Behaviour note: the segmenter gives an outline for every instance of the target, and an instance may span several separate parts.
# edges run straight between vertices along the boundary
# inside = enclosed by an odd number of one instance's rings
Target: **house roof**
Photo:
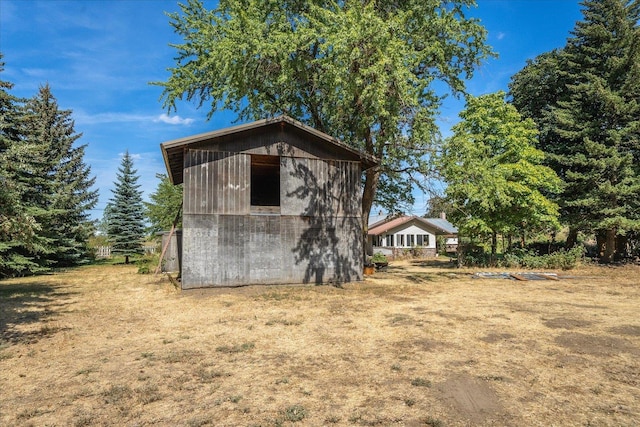
[[[402,216],[394,218],[383,220],[370,225],[367,234],[377,236],[385,233],[411,221],[416,221],[436,230],[436,234],[452,235],[457,234],[458,230],[455,226],[445,219],[439,218],[425,218],[417,216]]]
[[[212,141],[233,135],[239,135],[257,131],[261,128],[280,125],[284,128],[288,126],[306,133],[314,137],[319,143],[328,145],[331,149],[347,153],[352,157],[359,159],[364,169],[370,168],[380,163],[375,157],[351,147],[337,139],[325,133],[304,124],[285,115],[265,119],[195,135],[164,142],[160,144],[164,160],[171,182],[175,184],[181,183],[183,175],[184,153],[190,145],[206,141]]]

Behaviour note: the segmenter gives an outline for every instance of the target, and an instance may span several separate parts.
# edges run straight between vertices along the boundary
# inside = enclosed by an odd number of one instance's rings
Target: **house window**
[[[251,195],[250,197],[252,206],[280,206],[280,159],[278,156],[256,155],[251,155]]]
[[[423,234],[425,235],[417,235],[417,246],[429,246],[429,235],[427,234]]]
[[[398,237],[398,245],[399,247],[403,247],[404,245],[404,236],[403,234],[399,234]]]
[[[415,245],[415,235],[407,235],[407,246],[412,247]]]
[[[386,240],[387,238],[386,245],[388,247],[393,247],[394,245],[394,235],[387,235]]]

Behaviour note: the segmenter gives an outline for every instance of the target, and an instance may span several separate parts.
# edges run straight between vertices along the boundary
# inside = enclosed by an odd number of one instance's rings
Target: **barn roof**
[[[458,230],[455,226],[445,219],[437,218],[425,218],[417,216],[401,216],[396,218],[379,221],[369,226],[368,234],[371,235],[377,236],[385,233],[411,221],[415,221],[424,225],[436,231],[436,234],[450,235],[457,234]]]
[[[248,123],[164,142],[160,144],[164,160],[171,182],[179,185],[183,180],[184,153],[190,145],[208,141],[213,141],[235,135],[239,136],[254,133],[259,133],[261,129],[280,126],[284,129],[291,128],[308,134],[313,140],[335,152],[341,152],[361,162],[363,169],[371,168],[379,163],[375,157],[351,147],[337,139],[325,133],[304,124],[285,115],[261,120]]]

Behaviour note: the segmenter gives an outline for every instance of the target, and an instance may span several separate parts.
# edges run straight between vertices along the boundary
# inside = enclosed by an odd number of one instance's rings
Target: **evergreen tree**
[[[41,217],[44,234],[50,243],[51,250],[44,255],[43,266],[73,266],[87,259],[87,241],[93,230],[93,225],[89,218],[88,212],[97,202],[97,191],[91,189],[96,179],[90,176],[90,168],[83,162],[85,145],[75,145],[81,134],[75,133],[71,110],[60,110],[56,100],[52,94],[49,85],[41,87],[38,94],[25,104],[25,131],[27,142],[39,148],[44,154],[36,172],[30,178],[39,184],[31,188],[30,192],[35,190],[36,194],[28,194],[24,196],[30,198],[33,204],[45,212]]]
[[[568,243],[574,243],[578,230],[596,233],[603,262],[611,262],[617,250],[624,252],[625,236],[640,229],[638,197],[640,190],[640,31],[638,25],[640,14],[640,3],[636,1],[616,0],[585,0],[583,4],[584,20],[577,23],[567,44],[562,50],[540,56],[514,77],[511,87],[514,102],[524,114],[537,120],[541,130],[541,147],[549,153],[550,164],[566,184],[558,199],[561,209],[563,221],[571,227]],[[544,96],[536,96],[535,91],[540,91]]]
[[[46,240],[40,234],[42,228],[37,219],[38,214],[42,212],[29,204],[25,197],[29,184],[28,178],[35,161],[34,154],[42,156],[34,146],[24,142],[22,127],[23,112],[22,107],[24,100],[16,98],[8,92],[13,86],[10,82],[0,81],[0,276],[11,276],[36,272],[42,270],[34,256],[47,250]],[[0,61],[0,73],[4,68],[4,63]]]
[[[125,263],[129,263],[130,256],[143,253],[142,243],[144,236],[144,218],[142,192],[137,189],[141,186],[137,184],[139,178],[136,174],[137,170],[133,169],[133,161],[127,150],[122,159],[121,166],[119,167],[112,199],[108,202],[112,205],[109,211],[107,227],[109,240],[112,246],[112,253],[125,256]]]
[[[166,174],[157,174],[156,176],[160,181],[155,192],[149,196],[151,202],[145,202],[145,212],[150,224],[147,232],[154,234],[158,232],[170,230],[182,204],[182,185],[175,186],[171,183]],[[180,227],[181,221],[175,226]]]

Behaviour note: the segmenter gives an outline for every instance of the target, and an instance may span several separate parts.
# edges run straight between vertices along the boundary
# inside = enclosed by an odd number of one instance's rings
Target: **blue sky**
[[[177,0],[0,0],[0,50],[4,55],[5,69],[0,78],[15,85],[11,93],[21,97],[33,97],[41,85],[48,83],[61,108],[73,110],[76,133],[83,133],[79,143],[87,144],[85,160],[91,167],[101,199],[92,214],[93,218],[101,218],[104,207],[112,195],[111,190],[122,155],[127,148],[133,156],[145,199],[157,186],[156,174],[166,172],[159,147],[161,142],[225,127],[232,124],[236,116],[227,112],[216,113],[210,121],[206,120],[207,111],[189,103],[179,103],[177,113],[167,115],[159,100],[162,89],[147,83],[166,80],[169,74],[166,69],[174,65],[175,51],[168,44],[181,42],[173,32],[165,12],[179,11]],[[488,42],[500,56],[482,65],[467,86],[470,93],[478,95],[506,89],[510,77],[524,66],[527,59],[531,59],[539,54],[564,45],[576,21],[581,19],[579,0],[478,0],[478,7],[469,13],[480,19],[489,32]],[[442,107],[439,122],[442,132],[446,135],[464,106],[461,102],[450,98]],[[413,214],[423,214],[428,196],[418,195]]]

